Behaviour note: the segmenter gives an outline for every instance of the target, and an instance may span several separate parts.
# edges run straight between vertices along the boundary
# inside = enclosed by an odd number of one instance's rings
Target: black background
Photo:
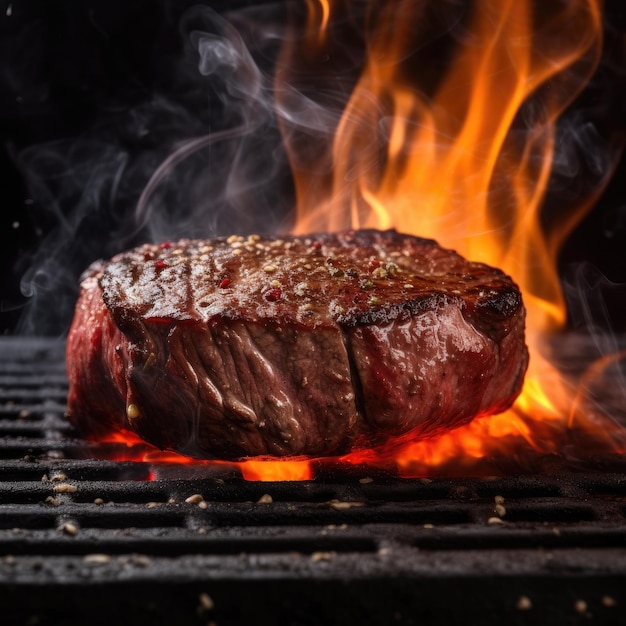
[[[59,225],[52,213],[46,218],[45,200],[33,200],[32,185],[20,159],[25,150],[51,142],[73,140],[86,134],[101,137],[115,133],[114,141],[132,155],[156,150],[161,137],[170,137],[174,131],[166,118],[150,135],[142,136],[130,127],[135,119],[132,112],[154,101],[156,93],[163,101],[180,103],[184,111],[194,111],[194,123],[185,131],[202,133],[213,124],[206,104],[206,93],[198,89],[193,76],[179,70],[186,50],[178,28],[183,13],[196,2],[181,0],[81,0],[17,0],[13,3],[2,0],[0,7],[0,227],[0,333],[14,333],[26,301],[20,292],[20,280],[49,229]],[[626,281],[626,162],[622,157],[611,183],[592,211],[568,241],[561,255],[561,269],[567,285],[572,312],[570,324],[574,326],[592,321],[617,331],[626,332],[626,292],[622,284]],[[598,128],[608,137],[623,134],[626,126],[626,57],[624,53],[626,26],[624,3],[619,0],[607,3],[606,18],[608,28],[606,52],[602,68],[580,100],[594,109]],[[80,270],[93,259],[116,252],[92,237],[92,232],[115,225],[115,213],[129,210],[137,196],[120,192],[116,198],[119,205],[111,215],[104,211],[80,227],[90,231],[85,248],[77,250],[76,269],[66,280],[74,283]],[[52,314],[48,332],[61,333],[67,321]],[[142,234],[138,232],[121,237],[125,246],[140,242]],[[284,182],[285,207],[289,202],[291,190],[287,173]],[[234,8],[234,3],[212,3],[219,10]]]

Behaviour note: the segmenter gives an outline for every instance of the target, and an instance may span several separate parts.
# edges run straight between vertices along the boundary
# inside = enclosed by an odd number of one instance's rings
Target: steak
[[[339,455],[354,450],[433,436],[482,416],[508,409],[520,391],[529,356],[524,341],[525,312],[518,287],[502,271],[466,260],[432,241],[390,231],[361,230],[330,234],[263,238],[254,235],[147,245],[94,264],[83,275],[79,300],[67,343],[70,421],[83,433],[97,438],[115,429],[128,429],[156,446],[199,458],[237,459],[253,456]]]

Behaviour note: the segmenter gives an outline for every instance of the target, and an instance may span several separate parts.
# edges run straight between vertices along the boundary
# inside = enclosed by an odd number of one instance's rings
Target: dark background
[[[181,0],[67,0],[1,0],[0,5],[0,277],[0,333],[15,333],[28,299],[21,294],[20,283],[35,259],[44,270],[28,278],[26,290],[39,286],[58,295],[58,311],[49,297],[38,314],[50,322],[38,325],[21,324],[19,330],[62,334],[67,322],[79,273],[92,259],[110,255],[145,238],[144,230],[128,231],[121,216],[131,212],[150,172],[163,159],[162,145],[171,145],[179,133],[188,138],[228,125],[228,111],[220,110],[218,97],[194,75],[195,65],[184,62],[187,51],[179,28],[183,13],[196,2]],[[626,193],[626,161],[622,158],[606,191],[570,239],[561,253],[561,269],[570,305],[570,326],[595,325],[626,333]],[[625,7],[621,0],[606,3],[607,41],[603,66],[577,104],[588,112],[600,135],[608,139],[624,136],[626,117]],[[44,262],[47,233],[64,227],[65,212],[79,203],[96,208],[88,219],[66,224],[72,238],[72,268],[57,267],[58,247]],[[274,182],[281,198],[259,190],[259,206],[266,206],[268,231],[288,212],[292,192],[287,169]],[[115,164],[121,153],[127,158],[119,167],[124,176],[112,182],[93,178],[93,163]],[[253,2],[210,2],[219,11],[252,5]],[[97,234],[120,230],[115,244]],[[278,152],[272,156],[283,166],[284,156]],[[67,160],[59,161],[58,154],[69,155]]]

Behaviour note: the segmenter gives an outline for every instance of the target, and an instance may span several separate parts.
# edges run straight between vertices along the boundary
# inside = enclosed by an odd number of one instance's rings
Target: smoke
[[[186,11],[179,25],[180,50],[163,70],[180,89],[156,90],[141,102],[127,106],[119,104],[102,112],[81,135],[29,147],[13,155],[32,199],[29,216],[41,238],[34,249],[17,262],[16,271],[21,277],[21,290],[28,301],[17,332],[44,335],[65,333],[71,320],[81,272],[96,258],[107,258],[140,242],[187,237],[195,238],[256,231],[262,233],[276,232],[289,216],[292,200],[290,180],[273,105],[272,72],[276,46],[283,37],[286,22],[283,6],[267,5],[222,16],[204,6]],[[303,115],[292,121],[302,123]]]
[[[121,206],[129,203],[128,192],[123,180],[130,175],[128,153],[110,144],[84,140],[77,144],[58,142],[27,150],[18,157],[18,163],[24,174],[32,200],[31,217],[42,233],[46,233],[31,254],[19,259],[16,270],[22,275],[21,286],[22,292],[29,300],[20,325],[21,331],[30,334],[56,334],[64,323],[75,299],[77,277],[95,253],[100,254],[112,249],[109,241],[101,241],[99,236],[105,227],[114,232],[118,229]],[[92,161],[94,153],[100,155],[96,163]],[[111,202],[111,210],[106,207]]]
[[[613,313],[615,306],[614,300],[621,300],[624,292],[624,283],[612,281],[590,262],[583,261],[571,265],[565,269],[563,279],[563,288],[568,307],[570,320],[569,325],[572,330],[578,332],[584,331],[593,337],[600,355],[618,350],[617,338],[624,335],[623,317],[616,318]]]
[[[605,431],[607,440],[623,448],[626,442],[626,413],[624,401],[626,397],[626,338],[623,315],[616,316],[614,312],[623,309],[625,283],[612,281],[590,262],[583,261],[569,264],[564,270],[562,283],[569,315],[569,331],[566,338],[557,338],[552,342],[553,355],[561,370],[570,375],[576,386],[576,396],[573,403],[572,415],[595,424],[598,433]]]
[[[343,23],[336,23],[330,53],[312,62],[303,54],[297,74],[280,67],[280,51],[286,43],[293,50],[301,34],[291,31],[286,3],[267,4],[220,14],[206,7],[193,7],[163,27],[177,33],[177,43],[153,59],[155,78],[148,93],[106,101],[80,135],[36,145],[15,152],[14,157],[28,187],[30,219],[41,236],[33,250],[18,260],[15,270],[21,277],[21,291],[29,299],[18,332],[41,335],[65,333],[71,319],[81,272],[94,260],[107,257],[145,241],[218,236],[233,233],[273,233],[289,228],[294,200],[285,142],[301,159],[298,165],[323,187],[333,168],[328,149],[364,60],[365,45],[355,23],[362,19],[367,3],[347,3]],[[587,193],[608,177],[620,146],[609,141],[600,121],[604,116],[597,98],[567,112],[559,124],[547,216],[559,216],[558,206],[571,206],[570,198]],[[462,41],[468,3],[454,1],[413,4],[422,8],[416,18],[416,42],[405,62],[407,74],[415,74],[428,95],[435,92],[453,49],[449,42]],[[388,141],[388,118],[382,108],[378,135]],[[537,117],[530,103],[522,112],[531,124]],[[374,160],[380,156],[375,146],[368,146]],[[286,80],[276,82],[276,73],[282,71]],[[55,90],[46,85],[46,97]]]

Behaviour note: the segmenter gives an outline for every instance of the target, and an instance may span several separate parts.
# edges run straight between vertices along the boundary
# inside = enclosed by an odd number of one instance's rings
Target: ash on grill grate
[[[508,623],[619,623],[626,605],[626,475],[622,471],[536,476],[426,480],[401,480],[382,475],[363,482],[358,475],[322,476],[313,482],[248,483],[232,471],[204,468],[179,474],[150,464],[97,459],[97,447],[75,438],[64,417],[66,385],[62,363],[64,345],[48,341],[0,340],[0,600],[8,616],[2,624],[83,624],[109,624],[114,619],[130,623],[242,624],[395,623],[399,624]]]

